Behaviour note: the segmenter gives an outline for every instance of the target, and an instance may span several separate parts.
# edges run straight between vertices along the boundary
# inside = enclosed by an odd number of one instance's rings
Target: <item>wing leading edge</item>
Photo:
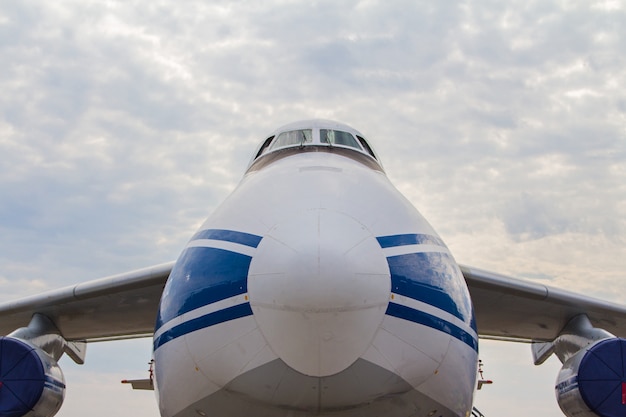
[[[153,334],[157,310],[163,287],[175,262],[171,262],[134,271],[107,277],[0,304],[0,335],[5,335],[17,329],[28,325],[34,313],[41,313],[52,320],[66,340],[85,340],[89,341],[146,336]]]
[[[466,266],[460,266],[469,288],[476,313],[477,325],[480,337],[517,341],[553,341],[570,320],[577,315],[586,314],[594,326],[604,329],[618,337],[626,337],[626,306],[608,302],[533,282],[516,279]]]

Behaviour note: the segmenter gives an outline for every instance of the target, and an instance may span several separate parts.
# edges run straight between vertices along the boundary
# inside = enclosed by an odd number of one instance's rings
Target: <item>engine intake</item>
[[[565,362],[558,376],[555,388],[558,403],[563,413],[570,417],[614,417],[626,415],[626,339],[611,338],[599,341],[582,350]]]
[[[0,337],[0,417],[52,417],[57,413],[63,402],[65,391],[65,381],[61,370],[56,361],[43,351],[27,342],[13,337]]]

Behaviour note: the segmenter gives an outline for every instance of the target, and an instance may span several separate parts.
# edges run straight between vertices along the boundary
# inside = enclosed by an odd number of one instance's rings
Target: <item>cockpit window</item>
[[[375,159],[376,159],[376,157],[373,151],[365,139],[359,136],[357,136],[357,138],[361,144],[364,150],[368,153]]]
[[[363,138],[359,132],[345,125],[331,121],[317,120],[311,120],[294,123],[281,127],[265,139],[257,149],[255,157],[251,160],[248,170],[250,172],[256,171],[278,160],[296,154],[307,154],[312,159],[314,154],[327,153],[350,158],[376,170],[382,171],[383,169],[375,153],[367,140]]]
[[[301,145],[312,142],[312,129],[305,129],[301,130],[297,130],[280,133],[269,149],[271,150],[284,147],[296,145]]]
[[[350,133],[336,130],[320,129],[320,143],[327,143],[333,145],[337,145],[348,146],[353,148],[360,149],[360,147],[354,137]]]
[[[271,142],[274,138],[274,136],[270,136],[270,137],[266,139],[255,157],[255,159],[257,158],[266,152]]]

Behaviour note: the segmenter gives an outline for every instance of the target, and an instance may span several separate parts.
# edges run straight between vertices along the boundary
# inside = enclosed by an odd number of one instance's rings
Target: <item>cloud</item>
[[[541,238],[553,234],[565,233],[570,228],[570,224],[573,219],[568,219],[551,205],[549,200],[542,200],[534,196],[525,193],[504,208],[504,222],[508,232],[516,239],[524,240]]]

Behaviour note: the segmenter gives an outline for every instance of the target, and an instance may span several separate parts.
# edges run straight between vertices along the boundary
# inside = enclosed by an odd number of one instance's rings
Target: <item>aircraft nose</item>
[[[303,212],[277,225],[264,236],[251,263],[248,278],[248,291],[251,307],[260,329],[271,348],[282,360],[297,371],[310,376],[326,376],[335,374],[347,368],[363,354],[371,342],[384,316],[390,296],[391,286],[388,264],[377,241],[365,226],[347,214],[322,209]]]

